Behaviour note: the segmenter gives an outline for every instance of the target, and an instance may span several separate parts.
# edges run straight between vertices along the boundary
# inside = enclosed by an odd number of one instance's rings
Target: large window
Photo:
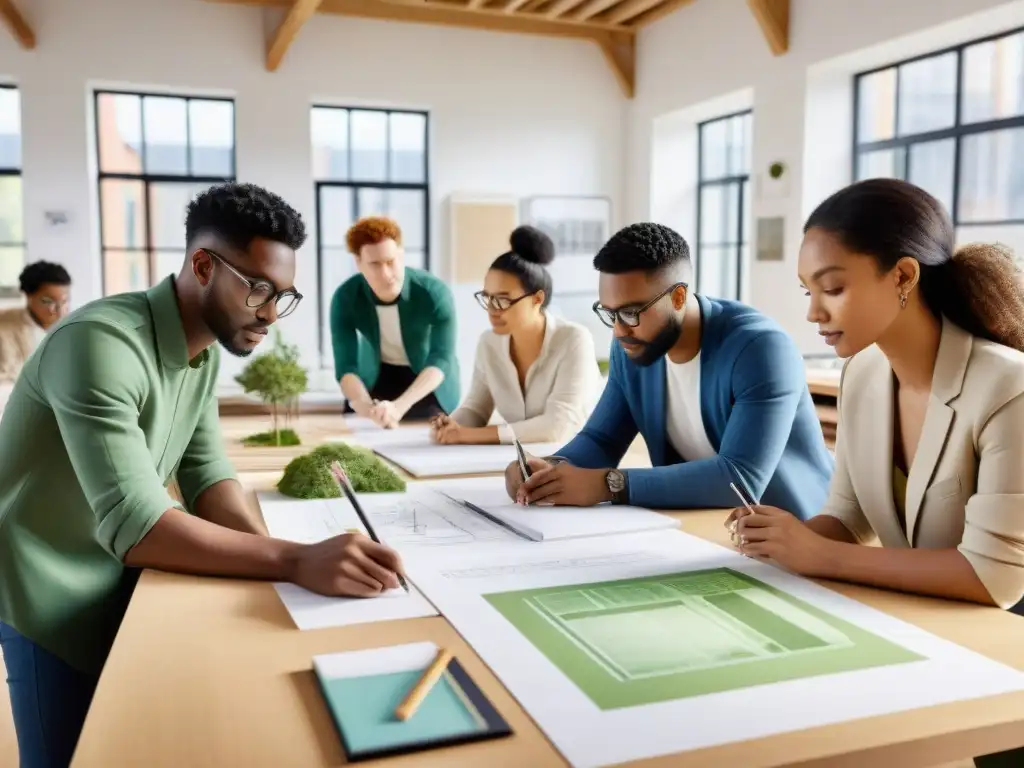
[[[234,180],[236,172],[234,104],[232,100],[104,91],[95,93],[96,134],[99,177],[100,233],[105,295],[145,289],[180,269],[185,249],[184,217],[187,204],[199,192],[218,182]]]
[[[10,86],[0,86],[0,292],[10,292],[18,286],[18,277],[25,264],[25,246],[21,168],[21,124],[20,95],[17,88]]]
[[[320,349],[325,366],[330,362],[329,308],[332,296],[337,287],[355,272],[353,258],[347,251],[345,239],[348,228],[360,217],[383,214],[396,220],[402,229],[406,267],[429,269],[429,232],[428,116],[422,112],[313,106],[311,113],[311,135],[317,204],[317,221]]]
[[[854,178],[889,177],[907,180],[928,190],[946,206],[957,225],[1024,223],[1024,30],[984,39],[861,74],[855,78]]]
[[[698,182],[696,256],[697,291],[710,296],[737,300],[741,298],[743,264],[748,254],[750,209],[749,182],[751,159],[751,134],[752,112],[746,111],[703,122],[698,127]]]
[[[750,197],[751,165],[751,115],[749,111],[710,120],[697,126],[697,190],[696,289],[699,293],[724,299],[739,299],[741,295],[743,263],[749,250],[751,203]]]

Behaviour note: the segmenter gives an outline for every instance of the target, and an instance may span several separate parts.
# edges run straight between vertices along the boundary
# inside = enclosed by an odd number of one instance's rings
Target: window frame
[[[314,103],[309,106],[309,116],[312,121],[313,111],[317,109],[347,111],[346,130],[347,180],[323,179],[313,174],[316,213],[315,232],[317,247],[316,269],[317,289],[317,315],[318,345],[323,368],[328,368],[328,340],[325,336],[324,329],[328,307],[324,297],[324,259],[322,193],[323,188],[342,188],[351,190],[352,222],[356,221],[362,215],[359,210],[359,189],[377,189],[385,191],[421,191],[424,197],[423,220],[423,270],[431,270],[431,202],[430,151],[431,117],[429,111],[420,109]],[[390,178],[392,164],[390,118],[392,114],[418,115],[424,118],[423,182],[361,181],[352,178],[352,133],[351,112],[371,112],[385,115],[387,119],[387,128],[385,132],[385,177]]]
[[[152,219],[150,210],[151,184],[172,184],[211,185],[236,181],[238,173],[237,156],[237,105],[234,97],[199,95],[157,91],[141,91],[111,88],[93,88],[93,127],[97,173],[96,184],[101,277],[101,296],[107,296],[107,251],[142,250],[147,253],[148,283],[152,287],[157,253],[178,250],[152,246]],[[103,171],[102,164],[100,125],[100,97],[109,96],[132,96],[140,98],[140,110],[145,97],[180,99],[186,104],[185,136],[186,174],[149,173],[145,171],[146,143],[144,113],[141,117],[139,157],[143,171],[139,173]],[[189,118],[189,103],[193,101],[218,102],[230,103],[232,107],[231,175],[227,176],[192,175],[191,128]],[[142,197],[145,207],[142,224],[144,246],[134,249],[121,249],[106,246],[103,222],[103,182],[107,180],[141,182],[143,189]]]
[[[963,138],[1008,129],[1024,129],[1024,114],[964,124],[962,114],[964,63],[964,52],[971,47],[1024,33],[1024,26],[988,35],[855,73],[853,80],[852,153],[851,179],[859,181],[858,164],[862,155],[870,152],[897,149],[904,150],[904,178],[910,175],[910,150],[914,145],[952,139],[954,143],[952,198],[949,213],[954,227],[1024,225],[1024,218],[960,221],[961,154]],[[954,117],[952,127],[899,136],[900,68],[906,65],[951,54],[956,54],[956,80],[954,84]],[[860,105],[860,83],[865,78],[888,70],[895,70],[894,117],[894,136],[888,139],[865,142],[859,141]]]
[[[23,157],[21,157],[17,168],[9,167],[0,167],[0,177],[17,177],[21,181],[22,211],[22,230],[24,235],[25,231]],[[0,242],[0,248],[21,248],[23,253],[23,267],[29,265],[27,241],[24,239],[20,242]],[[20,285],[14,284],[12,285],[0,285],[0,299],[9,299],[18,297],[20,293]],[[0,89],[17,91],[20,102],[22,96],[19,84],[8,82],[0,82]],[[23,123],[19,120],[18,131],[19,141],[24,141]]]
[[[708,179],[704,178],[703,160],[704,144],[704,130],[709,125],[734,119],[740,117],[749,116],[751,121],[750,141],[753,141],[753,108],[748,108],[720,115],[697,123],[697,170],[695,239],[693,251],[697,272],[695,292],[700,293],[703,279],[701,263],[702,235],[703,192],[706,188],[738,186],[737,227],[735,249],[736,268],[735,301],[743,301],[744,279],[743,247],[751,245],[743,240],[744,228],[744,217],[750,204],[749,197],[751,173],[749,167],[745,174],[736,174]],[[725,245],[717,244],[719,248],[724,250]]]

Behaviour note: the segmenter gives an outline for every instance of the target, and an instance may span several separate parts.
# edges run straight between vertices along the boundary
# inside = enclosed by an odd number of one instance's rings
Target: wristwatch
[[[628,501],[628,487],[626,475],[621,471],[617,469],[612,469],[607,472],[605,478],[607,487],[612,496],[612,504],[626,504]]]

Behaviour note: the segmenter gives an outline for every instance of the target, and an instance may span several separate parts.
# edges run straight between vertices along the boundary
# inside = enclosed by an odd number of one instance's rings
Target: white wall
[[[237,178],[262,184],[284,197],[305,216],[311,237],[300,255],[298,285],[308,298],[296,313],[281,323],[286,336],[300,345],[306,366],[317,367],[315,206],[311,167],[309,108],[312,103],[420,108],[430,110],[431,226],[432,263],[437,270],[447,263],[445,200],[452,192],[605,195],[612,199],[614,216],[622,213],[625,100],[597,47],[588,42],[318,16],[304,28],[277,73],[266,72],[263,59],[265,28],[272,29],[279,15],[254,8],[181,0],[36,0],[23,6],[37,33],[37,50],[20,51],[7,33],[0,34],[0,74],[22,87],[26,235],[31,257],[62,261],[73,275],[76,304],[101,294],[90,90],[94,86],[153,88],[181,94],[233,96],[236,102]],[[459,306],[464,380],[468,378],[481,310],[465,302]],[[62,231],[47,229],[42,212],[54,209],[66,210],[72,219]],[[225,382],[240,368],[236,361],[225,361]]]
[[[748,264],[745,299],[781,321],[806,352],[826,352],[813,326],[804,320],[805,302],[798,288],[795,264],[803,220],[817,202],[851,180],[853,73],[960,42],[1024,25],[1024,2],[1005,3],[998,0],[858,0],[792,0],[789,52],[773,58],[745,0],[702,0],[653,25],[639,36],[636,98],[630,108],[626,195],[629,220],[652,218],[678,227],[690,241],[695,233],[692,210],[696,182],[695,155],[694,123],[714,116],[715,100],[730,102],[717,113],[753,106],[752,208],[755,216],[784,216],[786,221],[785,261]],[[960,232],[961,240],[999,239],[1024,249],[1024,228],[966,228]],[[787,194],[760,195],[762,173],[776,159],[789,166]]]

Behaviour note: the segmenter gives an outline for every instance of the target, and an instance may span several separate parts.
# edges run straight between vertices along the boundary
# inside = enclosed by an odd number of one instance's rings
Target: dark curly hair
[[[907,182],[893,179],[869,179],[843,188],[822,202],[807,219],[804,232],[816,227],[833,235],[849,250],[873,257],[882,271],[889,271],[901,258],[910,256],[920,264],[920,289],[923,300],[933,313],[944,316],[973,335],[1024,351],[1024,286],[1011,249],[996,244],[978,243],[955,248],[955,229],[949,216],[940,202],[923,189]]]
[[[543,307],[547,307],[551,300],[553,285],[551,276],[545,265],[551,263],[555,257],[555,249],[551,238],[541,230],[529,225],[525,225],[516,228],[510,235],[510,244],[511,250],[497,257],[489,268],[510,274],[518,278],[527,294],[544,291]]]
[[[186,241],[190,246],[201,232],[212,232],[236,249],[245,252],[255,238],[263,238],[284,244],[296,251],[305,243],[307,233],[301,215],[278,196],[254,184],[230,182],[213,186],[198,195],[188,206],[186,218]]]
[[[35,294],[43,285],[55,285],[66,286],[71,285],[71,277],[65,268],[60,264],[44,261],[37,261],[26,266],[19,276],[20,291],[28,295]]]
[[[682,236],[667,226],[650,222],[641,222],[624,227],[614,234],[595,256],[593,263],[594,269],[607,274],[619,274],[636,271],[652,272],[665,270],[678,265],[690,266],[690,248]]]

